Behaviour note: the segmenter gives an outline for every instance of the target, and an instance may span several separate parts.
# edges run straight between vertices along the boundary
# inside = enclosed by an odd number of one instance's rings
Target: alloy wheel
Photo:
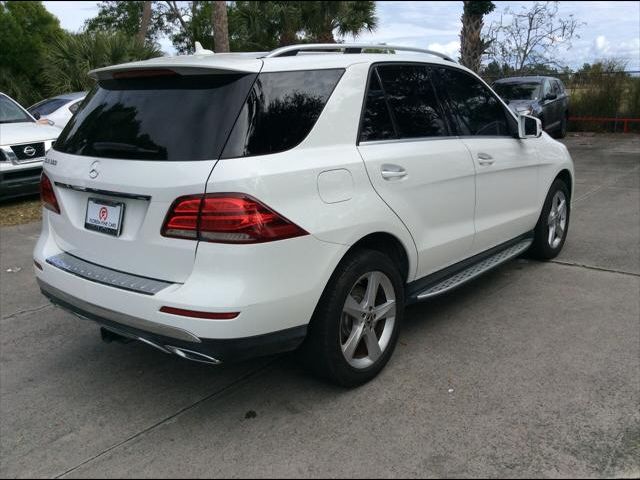
[[[355,282],[348,295],[341,314],[340,327],[340,339],[341,349],[344,357],[353,368],[362,369],[369,367],[377,361],[388,347],[393,333],[396,314],[396,297],[392,282],[387,275],[379,271],[372,271],[363,275]]]
[[[550,247],[554,249],[558,247],[564,238],[567,222],[567,200],[565,194],[561,191],[557,191],[552,200],[550,212],[548,218],[548,242]]]

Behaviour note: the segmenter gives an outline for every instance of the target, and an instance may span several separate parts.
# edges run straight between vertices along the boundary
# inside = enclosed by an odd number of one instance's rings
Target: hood
[[[533,100],[511,100],[507,102],[509,107],[514,110],[518,109],[522,110],[534,107],[537,101]]]
[[[10,123],[0,124],[0,145],[9,145],[38,142],[48,140],[55,140],[61,133],[60,129],[48,125],[44,125],[33,122],[21,122],[19,123]]]

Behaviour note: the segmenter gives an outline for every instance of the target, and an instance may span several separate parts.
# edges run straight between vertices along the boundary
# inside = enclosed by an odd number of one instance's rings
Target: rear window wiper
[[[154,149],[146,148],[133,144],[121,142],[93,142],[90,147],[98,151],[120,151],[129,153],[152,154],[156,154],[161,153],[162,149],[158,148]]]

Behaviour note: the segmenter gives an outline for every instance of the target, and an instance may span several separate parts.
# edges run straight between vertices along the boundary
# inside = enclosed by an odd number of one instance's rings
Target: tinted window
[[[33,119],[29,116],[13,101],[4,95],[0,95],[0,123],[10,123],[33,122]]]
[[[515,126],[509,124],[516,121],[508,117],[502,105],[487,87],[483,85],[480,81],[465,72],[443,68],[437,70],[437,82],[441,97],[445,99],[460,135],[467,136],[510,136]]]
[[[44,116],[48,115],[52,113],[64,105],[68,102],[68,100],[62,99],[50,99],[40,102],[33,106],[28,109],[29,113],[33,114],[38,113]]]
[[[435,136],[445,136],[449,135],[446,123],[440,106],[436,98],[430,79],[430,68],[420,65],[386,65],[377,67],[386,96],[398,129],[398,135],[402,138],[430,137]]]
[[[229,158],[270,154],[288,150],[299,144],[311,131],[344,71],[343,69],[263,73],[259,75],[253,86],[237,120],[223,154],[223,158]]]
[[[397,137],[393,125],[385,99],[384,94],[379,81],[377,72],[372,70],[370,77],[365,106],[363,114],[360,136],[360,141],[383,140]]]
[[[235,119],[256,76],[236,74],[204,75],[149,77],[102,81],[86,98],[81,109],[72,117],[53,147],[58,151],[78,155],[128,159],[180,161],[213,159],[218,158]]]

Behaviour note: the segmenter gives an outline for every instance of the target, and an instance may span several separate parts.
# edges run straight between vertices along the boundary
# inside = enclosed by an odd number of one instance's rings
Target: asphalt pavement
[[[38,223],[0,229],[0,476],[5,477],[390,477],[640,477],[640,135],[571,136],[565,141],[575,161],[577,178],[569,236],[563,252],[554,262],[542,263],[520,258],[447,295],[409,308],[398,348],[379,378],[356,390],[339,389],[310,377],[290,354],[216,367],[190,363],[139,344],[104,344],[96,326],[50,305],[38,290],[33,275],[31,253],[39,233]]]

